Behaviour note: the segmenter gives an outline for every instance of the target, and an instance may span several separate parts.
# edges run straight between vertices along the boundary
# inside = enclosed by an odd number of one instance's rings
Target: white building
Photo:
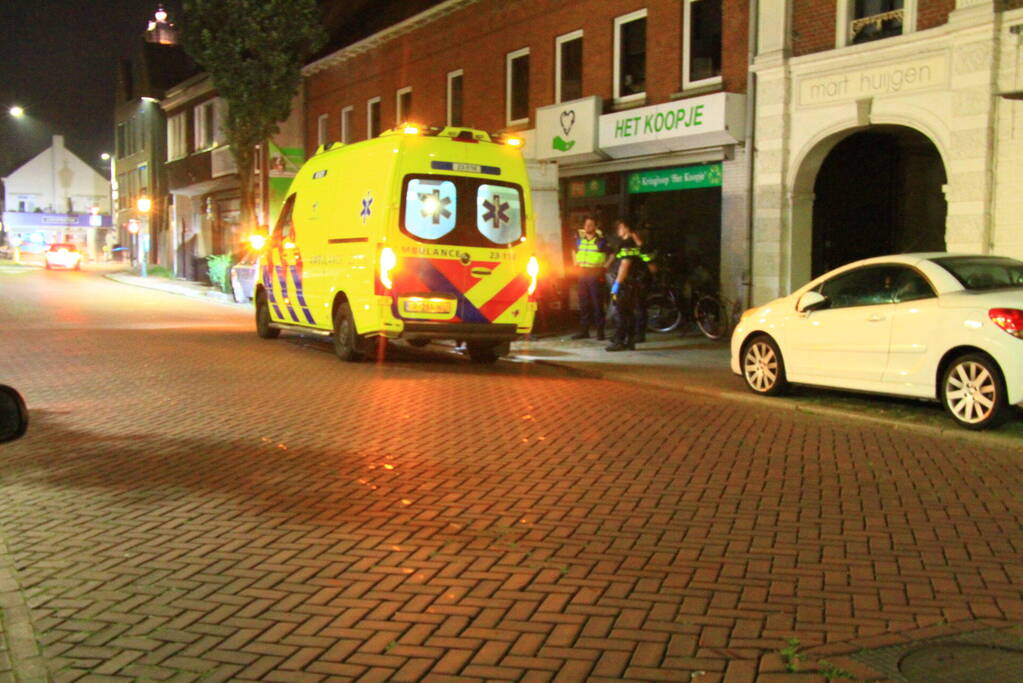
[[[1023,9],[1003,9],[1018,4],[993,0],[958,0],[952,4],[907,0],[892,3],[837,1],[833,20],[817,9],[826,4],[815,0],[764,0],[759,5],[757,54],[752,69],[756,83],[755,192],[753,250],[754,303],[790,292],[816,274],[858,258],[893,252],[943,250],[1023,257],[1023,194],[1018,191],[1023,162]]]
[[[8,239],[21,240],[26,251],[41,250],[45,244],[69,240],[88,248],[94,258],[103,241],[98,238],[98,231],[110,226],[110,181],[66,148],[63,136],[55,135],[51,146],[1,180],[5,190],[3,222]]]

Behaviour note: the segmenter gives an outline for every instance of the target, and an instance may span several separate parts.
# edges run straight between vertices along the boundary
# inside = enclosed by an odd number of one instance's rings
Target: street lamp
[[[138,236],[138,249],[140,265],[140,275],[147,278],[147,256],[149,236],[149,214],[152,208],[152,200],[148,197],[144,195],[137,199],[136,207],[138,212],[143,215],[144,226]]]
[[[105,162],[110,160],[111,156],[108,152],[104,152],[100,155],[100,159]]]
[[[18,105],[10,106],[9,113],[13,118],[22,118],[25,114],[24,108]]]

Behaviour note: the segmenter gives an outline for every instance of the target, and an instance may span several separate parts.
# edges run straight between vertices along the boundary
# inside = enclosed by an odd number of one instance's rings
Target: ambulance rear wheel
[[[263,339],[276,339],[280,334],[280,329],[272,327],[270,313],[265,294],[261,293],[258,297],[256,307],[256,323],[257,335]]]
[[[339,359],[348,362],[360,361],[362,355],[359,349],[358,338],[351,309],[347,302],[342,302],[338,308],[334,318],[333,342],[335,352]]]
[[[498,347],[491,343],[473,343],[471,342],[467,344],[467,351],[470,358],[474,363],[481,364],[494,364],[498,359]]]

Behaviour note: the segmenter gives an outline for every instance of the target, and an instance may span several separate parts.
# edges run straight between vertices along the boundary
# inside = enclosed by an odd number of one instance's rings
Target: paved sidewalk
[[[250,304],[240,304],[235,302],[232,296],[207,285],[192,281],[172,279],[156,276],[142,277],[126,272],[107,273],[106,277],[119,283],[191,297],[208,299],[215,302],[242,308],[249,308]]]

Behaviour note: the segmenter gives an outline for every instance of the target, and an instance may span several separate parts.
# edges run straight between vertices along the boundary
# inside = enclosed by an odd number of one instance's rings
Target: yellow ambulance
[[[361,143],[323,145],[302,167],[293,181],[277,221],[259,257],[254,300],[257,334],[268,340],[287,330],[332,336],[336,353],[342,360],[356,360],[374,348],[376,339],[404,339],[417,346],[438,338],[465,342],[470,357],[477,362],[493,362],[512,339],[529,333],[533,324],[539,265],[535,255],[535,233],[528,180],[519,138],[494,139],[485,132],[464,128],[425,129],[408,124]]]

